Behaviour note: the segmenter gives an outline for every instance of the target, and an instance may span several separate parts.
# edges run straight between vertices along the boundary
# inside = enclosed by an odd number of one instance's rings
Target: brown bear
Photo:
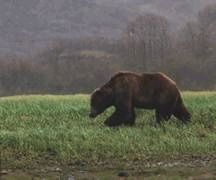
[[[191,116],[184,104],[179,91],[176,85],[176,83],[163,73],[145,73],[139,74],[131,72],[119,72],[110,79],[106,84],[101,87],[97,89],[92,93],[90,103],[91,107],[91,111],[88,117],[94,118],[98,115],[102,113],[106,109],[111,106],[115,106],[115,112],[104,122],[108,126],[118,126],[123,124],[126,125],[134,125],[135,121],[135,108],[155,109],[156,118],[156,122],[160,124],[161,120],[163,119],[167,120],[173,115],[185,123],[190,121]]]

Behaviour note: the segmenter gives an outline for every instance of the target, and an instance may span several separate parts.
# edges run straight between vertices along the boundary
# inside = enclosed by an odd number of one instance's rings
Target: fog
[[[72,0],[23,0],[19,1],[11,0],[0,0],[1,4],[0,9],[0,96],[19,94],[48,93],[64,94],[69,93],[88,93],[106,81],[116,72],[122,70],[128,70],[136,72],[150,72],[161,71],[172,77],[178,84],[181,89],[194,90],[211,90],[216,88],[216,0],[184,0],[179,1],[175,0],[135,0],[131,1],[127,0]]]

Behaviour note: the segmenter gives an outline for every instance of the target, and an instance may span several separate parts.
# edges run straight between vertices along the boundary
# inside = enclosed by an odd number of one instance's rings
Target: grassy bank
[[[108,128],[103,125],[103,120],[114,110],[111,108],[95,120],[88,119],[89,107],[89,96],[85,95],[57,96],[52,96],[48,95],[42,96],[19,96],[0,98],[0,123],[1,131],[0,135],[1,151],[1,162],[4,167],[29,165],[39,159],[43,159],[45,164],[47,159],[51,158],[54,162],[58,162],[77,165],[84,163],[95,166],[105,163],[122,164],[128,163],[143,162],[154,160],[174,159],[178,157],[191,156],[199,156],[214,155],[216,151],[216,92],[185,92],[184,99],[186,104],[193,117],[190,124],[183,126],[174,118],[164,124],[164,128],[154,128],[154,113],[151,111],[137,111],[137,119],[135,127],[123,127],[116,129]]]

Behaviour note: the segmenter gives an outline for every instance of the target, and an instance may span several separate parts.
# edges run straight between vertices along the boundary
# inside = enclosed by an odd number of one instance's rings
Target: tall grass
[[[109,128],[104,126],[103,121],[113,112],[113,107],[94,120],[88,119],[89,107],[89,95],[81,95],[53,96],[49,95],[39,96],[17,96],[0,98],[0,125],[1,129],[0,138],[2,157],[6,164],[8,159],[16,159],[21,156],[25,156],[28,160],[28,156],[40,157],[50,153],[53,157],[62,162],[73,161],[85,161],[93,163],[108,161],[119,161],[140,160],[151,157],[155,158],[180,156],[194,154],[204,155],[209,154],[215,154],[216,150],[216,92],[184,92],[184,101],[192,115],[192,122],[184,126],[177,120],[173,117],[170,121],[164,123],[163,128],[158,128],[154,127],[154,113],[151,111],[137,110],[137,116],[136,125],[133,127]]]

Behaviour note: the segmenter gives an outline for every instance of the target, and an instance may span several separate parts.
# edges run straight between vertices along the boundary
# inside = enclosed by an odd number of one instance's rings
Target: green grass
[[[192,115],[192,123],[184,126],[174,118],[164,124],[164,128],[154,128],[154,115],[153,111],[137,110],[137,116],[136,125],[132,127],[111,128],[105,127],[103,123],[106,117],[112,113],[113,108],[109,109],[103,114],[94,120],[88,119],[89,107],[89,95],[78,95],[56,96],[48,95],[4,97],[0,99],[0,123],[1,131],[0,133],[1,159],[5,166],[15,162],[18,163],[23,159],[30,162],[38,158],[46,159],[48,155],[59,162],[63,163],[70,162],[86,162],[92,165],[96,165],[100,162],[116,162],[120,163],[134,161],[142,161],[146,159],[162,159],[179,157],[187,155],[211,155],[216,153],[216,92],[186,92],[183,94],[185,103]]]

